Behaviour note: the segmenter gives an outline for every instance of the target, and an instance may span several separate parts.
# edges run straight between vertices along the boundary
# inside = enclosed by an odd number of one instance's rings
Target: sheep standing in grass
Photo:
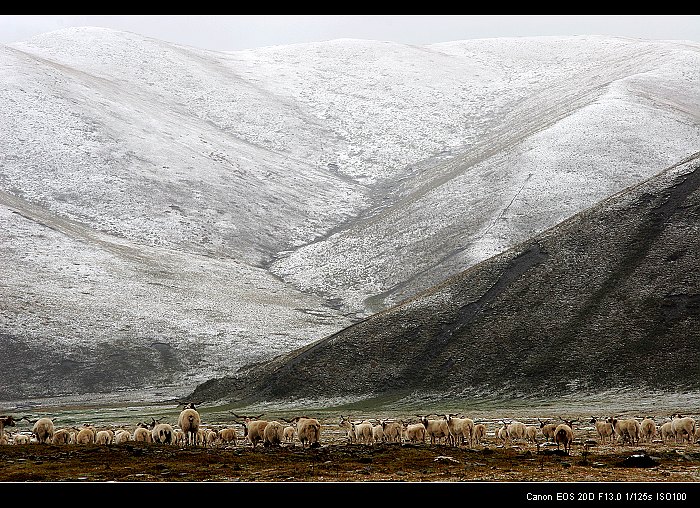
[[[380,422],[375,425],[372,426],[372,439],[373,443],[380,443],[385,441],[385,439],[383,427]]]
[[[679,414],[674,414],[671,423],[676,443],[682,443],[686,438],[690,444],[694,442],[696,430],[696,423],[694,419],[689,417],[684,417]]]
[[[315,448],[320,446],[320,442],[321,424],[317,419],[304,416],[294,418],[288,423],[292,423],[296,422],[297,435],[302,445],[302,448]]]
[[[293,444],[294,442],[295,435],[296,431],[295,427],[292,425],[288,425],[283,429],[284,441],[285,443],[289,444]]]
[[[114,438],[114,433],[110,430],[98,430],[95,435],[95,443],[101,445],[112,445]]]
[[[69,444],[71,441],[71,429],[61,428],[63,429],[56,430],[52,439],[52,444],[56,445],[61,444]]]
[[[128,430],[122,429],[118,429],[115,433],[114,440],[114,444],[121,444],[126,443],[131,440],[131,435]]]
[[[449,441],[452,445],[457,446],[463,445],[465,442],[469,442],[470,447],[473,446],[473,433],[474,423],[471,419],[463,417],[456,417],[456,414],[446,414],[444,415],[449,431]]]
[[[218,434],[215,430],[211,429],[206,429],[205,431],[204,444],[207,447],[214,447],[216,444],[218,438]]]
[[[268,422],[264,429],[263,436],[263,447],[276,446],[280,446],[284,441],[284,430],[285,426],[278,421],[274,420]]]
[[[555,431],[558,424],[551,423],[547,423],[543,422],[538,418],[538,422],[540,423],[540,430],[543,436],[546,440],[550,442],[554,442],[555,435]]]
[[[621,440],[620,444],[623,445],[628,442],[632,445],[638,444],[641,434],[641,425],[637,420],[633,418],[617,419],[613,417],[608,420],[612,423],[615,433]]]
[[[403,425],[402,434],[404,441],[413,444],[421,443],[425,443],[426,429],[423,423],[415,423],[411,424],[405,423]]]
[[[144,422],[139,422],[136,427],[133,434],[133,441],[137,442],[148,443],[152,443],[152,436],[147,424],[143,423]]]
[[[77,444],[95,444],[96,433],[94,429],[86,424],[77,432],[76,441]]]
[[[244,436],[252,445],[254,450],[258,442],[259,443],[264,441],[264,430],[268,423],[268,420],[260,420],[261,414],[257,417],[239,416],[233,413],[235,417],[244,420],[240,422],[244,428]]]
[[[496,438],[502,442],[503,446],[505,446],[508,444],[509,440],[508,430],[508,426],[505,422],[501,422],[503,426],[496,430],[495,433]]]
[[[42,417],[35,421],[32,431],[32,435],[36,438],[39,443],[46,444],[50,444],[53,438],[54,430],[54,424],[51,419],[46,417]]]
[[[593,416],[589,423],[594,424],[597,434],[602,443],[610,442],[612,444],[614,439],[615,433],[613,425],[610,419],[605,420],[601,420]]]
[[[662,424],[659,431],[663,443],[668,443],[673,438],[675,438],[672,427],[672,421],[669,421]]]
[[[172,444],[178,446],[184,446],[185,444],[185,435],[183,431],[178,427],[173,429]]]
[[[201,418],[199,413],[196,409],[194,403],[187,403],[181,412],[178,417],[178,422],[177,424],[183,432],[185,436],[185,446],[196,446],[198,442],[198,433],[201,422]]]
[[[533,425],[527,425],[525,429],[525,439],[533,444],[536,445],[538,444],[537,439],[538,431],[538,427],[537,427]]]
[[[235,428],[229,427],[218,430],[218,437],[220,444],[227,445],[231,444],[235,445],[237,443],[237,439],[236,432]]]
[[[431,445],[438,444],[447,444],[450,434],[449,428],[446,420],[442,418],[440,419],[429,419],[427,414],[426,416],[419,416],[421,422],[424,426],[426,430],[426,434],[430,439]]]
[[[22,444],[30,444],[32,438],[28,435],[18,433],[14,435],[12,440],[13,444],[17,445]]]
[[[389,443],[401,443],[402,426],[401,422],[386,420],[388,419],[380,420],[384,433],[385,440]]]
[[[161,423],[160,420],[156,420],[152,418],[152,421],[150,425],[151,430],[152,442],[160,444],[172,444],[173,436],[173,428],[170,424],[166,423]]]
[[[348,444],[353,444],[358,441],[354,424],[350,421],[349,417],[347,418],[341,415],[339,422],[339,427],[345,430]]]
[[[485,425],[480,423],[474,424],[474,431],[473,436],[474,444],[479,445],[483,442],[486,437],[487,429]]]
[[[657,433],[657,427],[655,421],[651,417],[647,417],[640,422],[641,434],[641,440],[644,442],[651,443],[656,435]]]
[[[569,455],[574,439],[573,425],[575,421],[562,420],[565,422],[560,424],[556,427],[555,434],[555,441],[557,445],[557,449],[559,450],[562,444],[564,449],[565,454]]]
[[[354,422],[352,423],[356,437],[357,443],[361,444],[370,445],[374,444],[373,434],[372,430],[373,428],[372,424],[367,420],[359,422]]]
[[[521,422],[516,420],[517,421],[513,421],[507,425],[507,430],[508,440],[512,443],[514,440],[523,441],[526,439],[526,425]]]

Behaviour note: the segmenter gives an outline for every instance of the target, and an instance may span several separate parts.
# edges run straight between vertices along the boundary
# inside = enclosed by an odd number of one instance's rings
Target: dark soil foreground
[[[9,445],[0,447],[0,479],[5,482],[18,482],[10,486],[19,496],[34,499],[45,494],[50,500],[58,491],[65,495],[99,487],[95,493],[144,493],[154,496],[172,492],[171,486],[176,483],[185,488],[184,494],[208,495],[222,489],[243,493],[248,489],[272,489],[279,493],[307,495],[320,488],[355,495],[378,488],[389,490],[401,486],[401,494],[419,494],[431,495],[450,490],[484,490],[487,495],[528,500],[533,496],[545,496],[539,501],[556,501],[556,496],[594,496],[589,502],[605,500],[619,501],[632,495],[655,501],[667,495],[669,504],[697,503],[700,496],[700,445],[686,444],[673,446],[657,442],[644,446],[598,445],[586,449],[580,444],[568,456],[554,446],[521,445],[505,447],[494,442],[474,448],[424,444],[393,444],[363,445],[327,444],[315,449],[304,449],[298,444],[272,448],[237,446],[226,448],[192,448],[131,442],[118,445]],[[54,482],[62,482],[59,490]]]

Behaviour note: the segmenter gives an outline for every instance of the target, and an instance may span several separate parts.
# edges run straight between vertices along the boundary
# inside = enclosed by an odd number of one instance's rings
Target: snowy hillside
[[[0,240],[0,338],[6,353],[2,368],[20,382],[2,382],[7,398],[149,388],[165,393],[187,393],[198,383],[319,339],[501,251],[696,151],[700,143],[700,45],[678,41],[655,42],[596,37],[473,40],[423,46],[348,39],[223,53],[180,46],[130,33],[90,27],[53,32],[0,48],[3,82],[0,92],[0,219],[4,233]]]

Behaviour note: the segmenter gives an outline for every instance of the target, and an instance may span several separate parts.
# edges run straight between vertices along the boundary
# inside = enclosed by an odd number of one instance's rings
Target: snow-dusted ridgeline
[[[6,234],[0,240],[4,266],[0,288],[0,334],[23,338],[30,350],[51,340],[59,345],[57,365],[78,370],[89,364],[129,372],[126,366],[82,353],[77,345],[108,343],[140,344],[157,352],[152,363],[132,388],[170,384],[187,391],[196,383],[316,340],[493,255],[696,151],[700,141],[700,47],[695,43],[598,37],[487,39],[418,46],[348,39],[223,53],[184,47],[134,34],[90,27],[53,32],[0,48],[4,84],[0,89],[0,221]],[[20,361],[12,366],[17,375],[27,375],[22,394],[43,390]],[[189,372],[181,377],[164,356]],[[69,375],[57,393],[71,393]]]

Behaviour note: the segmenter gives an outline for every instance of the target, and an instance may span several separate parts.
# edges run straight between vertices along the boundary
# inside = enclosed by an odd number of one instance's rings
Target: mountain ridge
[[[0,48],[7,84],[0,92],[0,227],[7,233],[0,243],[4,264],[0,272],[0,332],[7,355],[2,365],[9,378],[0,385],[7,398],[62,396],[99,392],[104,398],[133,390],[182,394],[208,379],[218,378],[328,336],[412,296],[638,182],[693,152],[700,142],[698,45],[597,37],[462,41],[422,47],[358,39],[221,53],[185,47],[130,33],[88,29],[54,32]]]
[[[406,405],[422,399],[445,403],[487,397],[503,398],[538,397],[547,398],[628,390],[642,397],[645,392],[699,392],[697,357],[700,347],[697,324],[700,319],[700,278],[691,267],[700,254],[700,241],[686,228],[698,229],[700,214],[700,151],[646,181],[617,194],[509,250],[472,267],[433,288],[327,338],[266,363],[243,369],[239,377],[211,380],[189,394],[192,399],[240,404],[322,404],[325,400],[341,405],[373,400]],[[611,318],[617,328],[604,322],[614,313],[625,314],[624,318]],[[629,292],[631,287],[647,287],[646,292],[636,295]],[[605,249],[603,239],[625,248]],[[652,273],[653,284],[638,284]]]

